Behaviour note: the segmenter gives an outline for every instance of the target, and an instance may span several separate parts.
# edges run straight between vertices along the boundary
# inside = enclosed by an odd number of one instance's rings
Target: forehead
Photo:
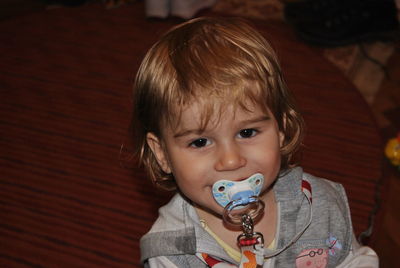
[[[178,130],[182,128],[188,128],[186,127],[196,128],[200,131],[204,130],[208,127],[212,127],[217,125],[222,121],[229,119],[243,119],[243,118],[254,114],[263,115],[269,115],[271,114],[267,106],[264,104],[256,102],[248,98],[240,101],[234,102],[227,101],[226,99],[201,98],[201,99],[194,100],[185,105],[176,108],[173,116],[169,117],[169,123],[166,125],[171,129]]]

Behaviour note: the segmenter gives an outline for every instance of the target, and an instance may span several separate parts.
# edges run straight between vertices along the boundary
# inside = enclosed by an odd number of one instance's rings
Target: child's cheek
[[[316,252],[319,250],[317,249],[311,249],[303,251],[298,255],[301,256],[296,259],[296,268],[325,268],[327,265],[327,263],[328,253],[325,249],[321,255],[317,254],[314,255],[310,253],[312,252]]]

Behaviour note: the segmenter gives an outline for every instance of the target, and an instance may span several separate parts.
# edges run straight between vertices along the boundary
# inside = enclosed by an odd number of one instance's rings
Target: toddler
[[[370,267],[378,267],[378,259],[373,250],[359,245],[354,237],[347,199],[343,187],[336,183],[307,174],[299,167],[295,165],[294,156],[301,144],[304,130],[303,121],[285,84],[277,58],[269,43],[249,23],[237,18],[197,18],[174,27],[149,49],[139,69],[134,86],[134,104],[132,128],[136,153],[155,185],[168,190],[176,190],[176,194],[169,203],[159,210],[159,216],[151,229],[141,240],[141,260],[146,267]]]

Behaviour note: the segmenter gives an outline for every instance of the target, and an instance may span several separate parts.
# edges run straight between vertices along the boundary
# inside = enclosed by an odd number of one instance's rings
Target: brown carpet
[[[2,56],[0,69],[0,267],[139,267],[139,240],[157,216],[157,208],[168,200],[168,194],[155,192],[142,170],[129,163],[128,169],[119,162],[120,145],[127,139],[131,100],[130,90],[134,74],[144,53],[160,34],[172,25],[174,21],[149,21],[144,18],[143,2],[135,2],[116,9],[105,9],[102,4],[96,3],[74,8],[61,8],[38,12],[2,21],[0,25],[0,49]],[[280,55],[289,85],[296,94],[308,125],[308,134],[302,164],[308,172],[342,182],[347,189],[357,235],[369,227],[368,219],[375,206],[376,187],[381,181],[381,144],[378,132],[367,105],[355,88],[338,70],[322,57],[297,41],[288,27],[280,22],[267,24],[255,20],[257,26],[273,43]]]

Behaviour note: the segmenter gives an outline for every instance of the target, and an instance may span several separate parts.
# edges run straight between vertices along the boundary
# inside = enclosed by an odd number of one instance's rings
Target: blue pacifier
[[[262,174],[256,173],[245,180],[236,182],[235,181],[223,180],[218,181],[213,185],[212,189],[212,193],[214,198],[218,204],[225,208],[229,211],[233,209],[238,209],[242,208],[251,203],[254,203],[258,201],[258,196],[260,193],[264,182],[264,178]]]
[[[258,198],[264,183],[264,178],[262,174],[256,173],[245,180],[237,182],[234,181],[224,180],[217,181],[212,188],[212,194],[217,203],[225,208],[222,215],[224,221],[233,225],[242,225],[242,216],[247,215],[254,219],[255,219],[263,213],[265,206],[264,202]]]

